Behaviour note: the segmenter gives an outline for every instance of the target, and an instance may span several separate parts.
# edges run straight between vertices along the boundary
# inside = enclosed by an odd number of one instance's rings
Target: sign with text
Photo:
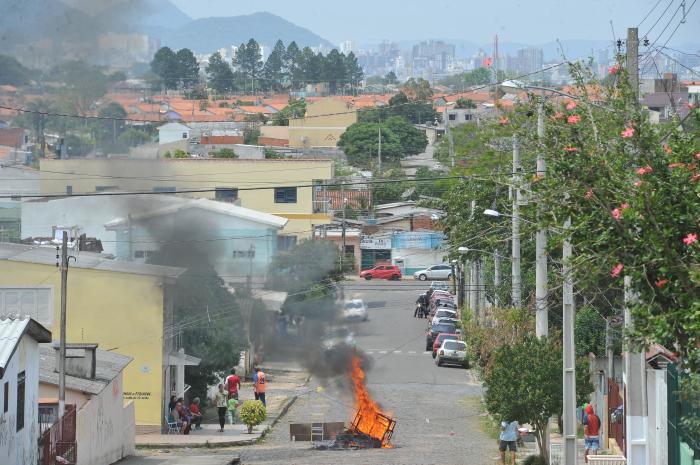
[[[361,237],[360,248],[363,249],[380,249],[387,250],[392,248],[392,239],[390,236],[376,237],[366,236]]]

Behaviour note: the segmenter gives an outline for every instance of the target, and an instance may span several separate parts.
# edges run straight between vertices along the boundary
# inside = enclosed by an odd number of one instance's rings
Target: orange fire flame
[[[381,442],[383,448],[392,448],[388,441],[384,441],[384,436],[389,426],[386,419],[379,414],[385,415],[375,400],[371,398],[365,384],[365,373],[361,366],[361,359],[355,354],[352,360],[352,370],[351,377],[353,385],[356,412],[359,413],[359,420],[356,426],[357,430]]]

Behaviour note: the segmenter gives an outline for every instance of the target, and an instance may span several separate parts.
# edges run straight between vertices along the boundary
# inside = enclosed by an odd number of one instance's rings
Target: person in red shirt
[[[599,448],[600,418],[595,414],[593,406],[590,403],[586,405],[584,419],[583,418],[584,429],[584,433],[585,455],[584,453],[585,462],[588,463],[587,459],[588,455],[597,455],[597,451]]]
[[[190,416],[192,417],[192,423],[196,430],[201,430],[202,415],[200,407],[200,400],[198,397],[193,399],[193,400],[189,407]]]
[[[238,400],[238,393],[240,386],[240,378],[236,374],[235,368],[231,368],[231,373],[226,379],[226,387],[228,391],[229,399],[233,398]]]

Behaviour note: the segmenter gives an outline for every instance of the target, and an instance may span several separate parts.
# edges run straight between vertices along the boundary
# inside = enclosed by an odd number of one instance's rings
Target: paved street
[[[412,318],[413,301],[424,284],[409,280],[398,282],[376,281],[353,282],[346,287],[346,297],[361,296],[370,307],[370,322],[356,324],[358,346],[372,358],[373,365],[366,375],[370,392],[397,421],[393,443],[396,449],[364,451],[310,451],[308,443],[289,443],[288,427],[289,422],[303,422],[320,417],[313,414],[323,414],[325,421],[349,421],[352,413],[352,398],[333,385],[320,393],[315,391],[315,383],[310,386],[310,393],[299,398],[286,417],[281,421],[265,444],[240,450],[243,464],[305,463],[366,464],[492,464],[497,455],[495,442],[484,435],[479,428],[478,405],[481,387],[471,381],[471,372],[458,368],[438,368],[430,355],[425,353],[425,320]]]
[[[372,280],[354,282],[346,286],[346,298],[361,296],[370,307],[370,321],[354,325],[358,345],[373,361],[367,375],[369,389],[374,398],[398,421],[393,439],[394,449],[349,451],[317,451],[311,449],[310,443],[294,443],[289,440],[289,423],[317,421],[350,421],[353,410],[351,394],[341,386],[345,380],[314,380],[262,444],[229,450],[213,450],[203,464],[220,464],[223,457],[239,454],[244,465],[333,463],[338,464],[492,464],[497,462],[496,442],[481,432],[479,412],[480,386],[474,382],[471,372],[459,368],[437,367],[429,353],[425,352],[425,320],[412,318],[414,299],[425,284],[410,280],[392,282]],[[201,451],[190,451],[195,455],[202,455]],[[181,450],[177,455],[189,453]]]

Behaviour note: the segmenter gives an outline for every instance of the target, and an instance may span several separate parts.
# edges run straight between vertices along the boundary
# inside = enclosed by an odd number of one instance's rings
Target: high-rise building
[[[355,51],[355,45],[352,41],[348,40],[346,40],[340,44],[340,49],[341,53],[346,54],[346,55],[350,53]]]
[[[517,53],[518,67],[518,73],[526,74],[536,72],[542,69],[544,60],[543,57],[543,49],[532,47],[521,48]]]
[[[432,41],[421,42],[413,46],[413,53],[414,69],[424,66],[428,66],[438,71],[442,72],[446,71],[449,63],[454,60],[455,54],[455,46],[441,41]]]

